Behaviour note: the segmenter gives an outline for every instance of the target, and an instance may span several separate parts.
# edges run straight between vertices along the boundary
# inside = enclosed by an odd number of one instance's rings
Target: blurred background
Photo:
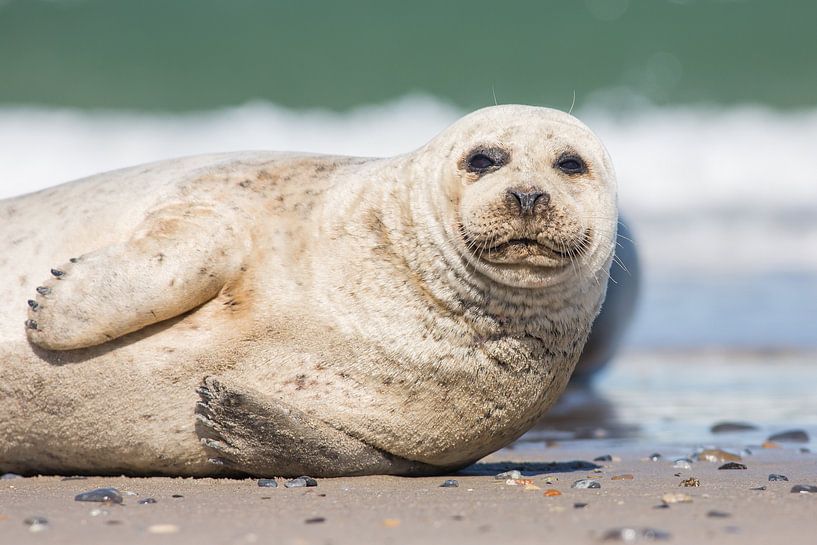
[[[810,1],[718,0],[523,0],[455,2],[195,0],[0,0],[0,199],[100,171],[168,157],[216,151],[262,148],[384,156],[413,150],[465,112],[496,103],[527,103],[570,110],[594,129],[609,148],[619,173],[621,209],[631,222],[642,258],[644,287],[637,318],[626,339],[628,353],[739,354],[776,362],[781,354],[810,353],[817,348],[817,5]],[[791,380],[778,388],[781,399],[792,392]],[[662,385],[678,385],[676,376],[664,374]],[[728,390],[735,376],[725,373],[722,388]]]

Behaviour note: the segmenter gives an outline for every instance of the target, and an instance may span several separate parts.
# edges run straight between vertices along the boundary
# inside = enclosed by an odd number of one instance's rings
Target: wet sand
[[[101,477],[67,480],[55,476],[0,480],[0,544],[55,543],[279,543],[283,544],[438,543],[574,543],[627,542],[626,537],[641,536],[636,542],[768,544],[812,544],[817,542],[817,494],[791,493],[793,485],[817,485],[817,451],[815,443],[814,355],[794,361],[779,358],[730,361],[690,358],[628,357],[599,382],[597,390],[568,396],[550,418],[510,448],[499,451],[457,475],[429,478],[374,477],[318,479],[318,486],[307,488],[259,487],[255,479],[237,480]],[[738,456],[747,469],[717,469],[728,461],[693,460],[688,468],[673,467],[677,458],[691,457],[703,447],[720,447]],[[123,505],[77,502],[75,495],[99,487],[116,487],[124,497]],[[792,428],[805,428],[812,442],[777,442],[761,447],[770,434]],[[758,428],[734,433],[711,433],[710,426],[720,420],[750,420]],[[510,484],[494,475],[511,469],[521,470],[523,480]],[[579,479],[595,479],[601,488],[577,489],[570,486]],[[789,481],[768,481],[769,474],[784,474]],[[686,494],[665,500],[688,500],[668,505],[661,499],[668,495]],[[447,479],[457,479],[459,487],[439,487]],[[30,525],[31,517],[43,517],[47,523]],[[699,486],[679,486],[689,479],[697,479]],[[156,503],[138,504],[146,498],[154,498]],[[608,454],[613,460],[593,460]]]

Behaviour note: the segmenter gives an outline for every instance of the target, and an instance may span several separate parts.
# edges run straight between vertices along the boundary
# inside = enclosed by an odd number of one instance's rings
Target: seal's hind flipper
[[[29,302],[29,318],[25,323],[29,341],[45,349],[66,350],[95,346],[150,325],[179,315],[213,298],[227,282],[237,276],[246,253],[246,240],[235,212],[213,205],[196,204],[168,204],[152,212],[126,242],[105,247],[76,258],[51,270],[51,278],[38,288]]]
[[[396,457],[368,445],[278,400],[264,396],[247,388],[233,389],[219,379],[208,377],[197,390],[201,399],[196,405],[197,431],[203,445],[213,456],[213,462],[258,477],[291,476],[342,476],[372,474],[420,475],[440,473],[442,469]]]

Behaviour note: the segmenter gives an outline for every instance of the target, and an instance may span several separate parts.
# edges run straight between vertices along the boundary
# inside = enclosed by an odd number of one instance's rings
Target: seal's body
[[[615,180],[608,156],[591,131],[567,114],[540,108],[504,105],[470,114],[415,153],[388,159],[365,159],[252,152],[185,158],[106,173],[0,203],[0,303],[5,310],[0,318],[0,469],[14,472],[197,475],[273,475],[428,474],[464,466],[512,441],[530,427],[556,399],[565,386],[602,301],[616,234]]]

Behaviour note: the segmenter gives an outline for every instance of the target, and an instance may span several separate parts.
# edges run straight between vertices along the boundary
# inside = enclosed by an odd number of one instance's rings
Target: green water
[[[398,2],[359,0],[329,1],[178,0],[0,0],[0,104],[37,104],[157,110],[187,110],[217,107],[261,99],[291,107],[324,107],[339,109],[388,100],[412,92],[430,93],[466,108],[492,104],[494,92],[500,102],[523,102],[569,108],[575,90],[578,107],[590,100],[639,94],[656,103],[763,103],[782,108],[817,105],[817,1],[681,0],[468,1],[419,0]]]

